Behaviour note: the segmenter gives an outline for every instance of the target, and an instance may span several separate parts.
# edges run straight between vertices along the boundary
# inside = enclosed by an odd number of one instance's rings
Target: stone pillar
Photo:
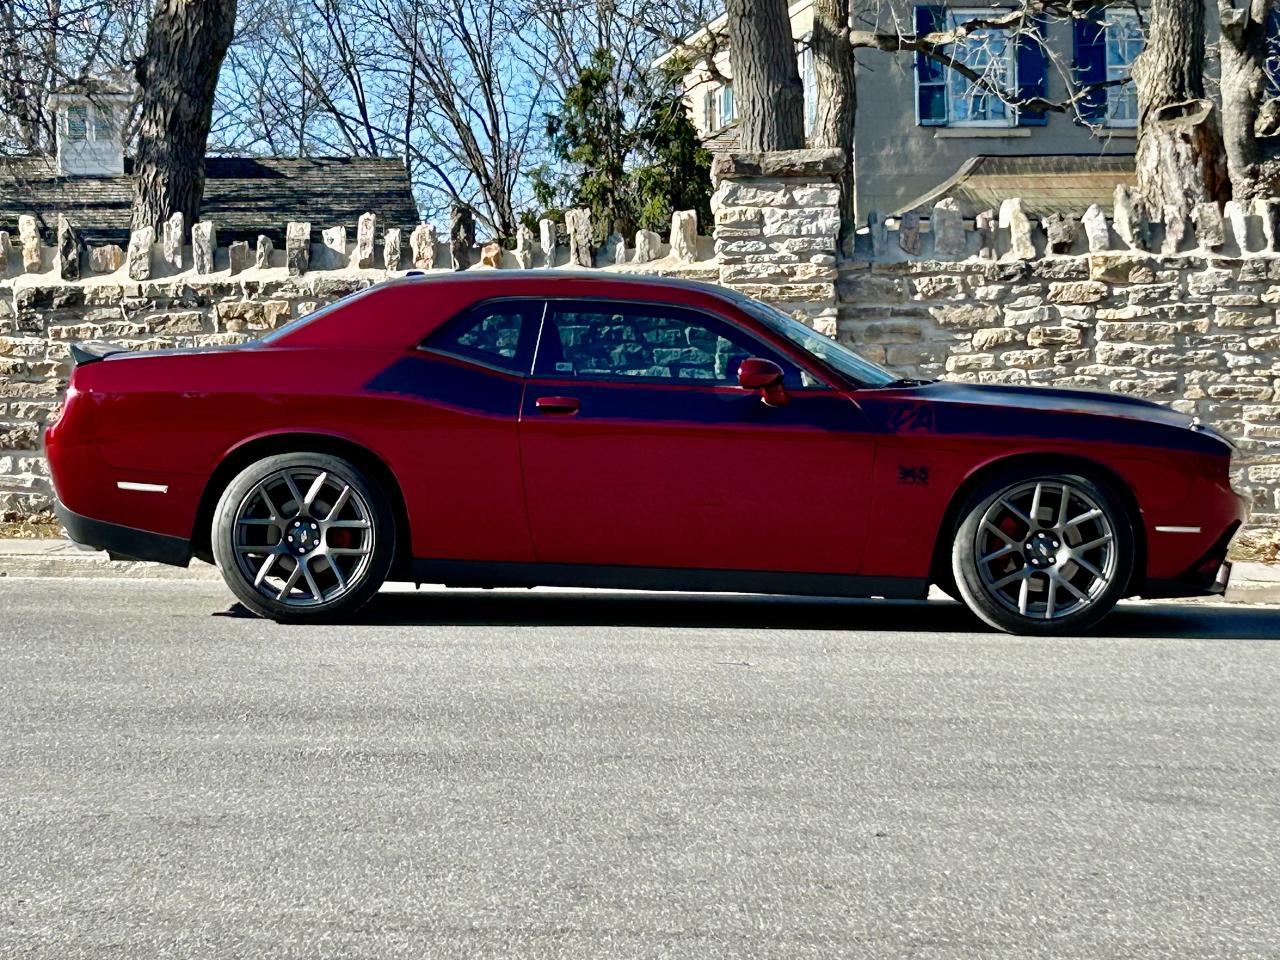
[[[18,231],[24,272],[29,273],[39,272],[41,265],[41,241],[38,227],[35,218],[29,215],[20,215],[18,219]]]
[[[384,235],[384,265],[386,270],[390,272],[398,272],[401,268],[401,256],[402,234],[401,227],[386,228]]]
[[[474,218],[470,208],[461,204],[455,204],[451,212],[450,231],[450,244],[451,264],[453,271],[463,271],[471,266],[472,249],[475,244]]]
[[[578,267],[592,267],[594,253],[593,246],[592,227],[589,210],[585,208],[576,208],[565,211],[565,224],[569,242],[569,264]]]
[[[184,260],[185,222],[182,212],[176,212],[163,224],[162,249],[163,260],[175,270],[179,271],[183,270]]]
[[[715,238],[721,284],[767,302],[805,320],[822,333],[833,336],[837,333],[836,267],[840,225],[840,177],[845,163],[838,148],[726,155],[717,157],[713,165]]]
[[[429,224],[419,224],[412,232],[410,236],[410,251],[414,269],[429,270],[435,268],[436,247],[438,240],[434,227]]]
[[[80,257],[83,245],[79,233],[68,219],[60,213],[57,223],[57,243],[59,276],[65,281],[77,281],[80,277]]]
[[[368,269],[374,267],[374,251],[377,217],[371,212],[367,212],[358,217],[357,228],[357,236],[355,256],[355,266],[361,269]]]
[[[542,250],[544,258],[543,266],[549,268],[555,266],[557,246],[557,225],[553,220],[544,218],[539,221],[540,246]]]
[[[310,265],[311,226],[310,222],[289,222],[286,228],[286,262],[288,274],[292,276],[299,276],[306,273]]]
[[[213,272],[217,241],[215,224],[211,221],[200,221],[192,226],[191,233],[194,269],[197,274],[205,275]]]

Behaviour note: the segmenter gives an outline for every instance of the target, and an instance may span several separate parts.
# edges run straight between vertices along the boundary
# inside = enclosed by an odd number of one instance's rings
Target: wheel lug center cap
[[[309,521],[295,520],[290,524],[287,539],[294,552],[304,554],[313,550],[319,546],[321,537],[317,524]]]
[[[1051,535],[1042,531],[1037,533],[1026,542],[1024,549],[1029,563],[1035,567],[1040,567],[1057,564],[1057,552],[1060,547],[1059,541]]]

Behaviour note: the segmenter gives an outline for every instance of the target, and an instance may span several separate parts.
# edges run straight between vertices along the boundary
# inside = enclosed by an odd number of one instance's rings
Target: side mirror
[[[753,357],[745,359],[739,364],[738,375],[739,385],[745,390],[760,391],[764,404],[773,407],[779,407],[787,404],[789,399],[783,384],[783,370],[771,360]]]

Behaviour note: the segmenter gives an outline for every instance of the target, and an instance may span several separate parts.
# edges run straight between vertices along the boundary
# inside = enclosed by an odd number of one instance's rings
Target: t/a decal
[[[899,466],[898,471],[898,477],[899,483],[915,485],[928,485],[930,472],[928,466]]]

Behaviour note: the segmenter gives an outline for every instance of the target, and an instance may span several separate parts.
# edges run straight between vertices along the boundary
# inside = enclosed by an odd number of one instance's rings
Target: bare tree
[[[236,0],[161,0],[152,16],[143,57],[137,63],[136,78],[144,94],[135,163],[133,227],[157,226],[175,212],[182,212],[190,223],[197,218],[204,187],[205,155],[220,67],[235,30]]]
[[[804,119],[804,93],[798,71],[790,21],[786,0],[727,0],[727,11],[735,97],[740,109],[739,130],[742,150],[754,152],[803,148],[805,142]]]
[[[0,0],[0,159],[15,156],[52,153],[55,140],[54,118],[46,103],[50,93],[59,87],[91,78],[122,73],[137,55],[146,16],[146,0],[80,0],[71,4],[58,0]],[[126,136],[132,132],[133,110],[126,117]]]
[[[1227,200],[1230,194],[1216,106],[1206,95],[1204,78],[1205,44],[1205,0],[1152,0],[1146,46],[1133,67],[1139,102],[1139,139],[1136,160],[1139,194],[1154,217],[1177,218],[1188,216],[1199,202]]]
[[[1280,103],[1274,97],[1268,70],[1270,51],[1268,29],[1274,6],[1274,0],[1219,0],[1221,35],[1220,49],[1223,134],[1233,198],[1241,200],[1280,196]]]
[[[854,52],[849,40],[850,28],[849,0],[815,0],[811,43],[813,52],[817,113],[813,134],[814,145],[841,149],[846,161],[841,179],[842,200],[841,209],[841,248],[851,248],[854,232],[855,202],[855,158],[854,154],[857,100]]]

